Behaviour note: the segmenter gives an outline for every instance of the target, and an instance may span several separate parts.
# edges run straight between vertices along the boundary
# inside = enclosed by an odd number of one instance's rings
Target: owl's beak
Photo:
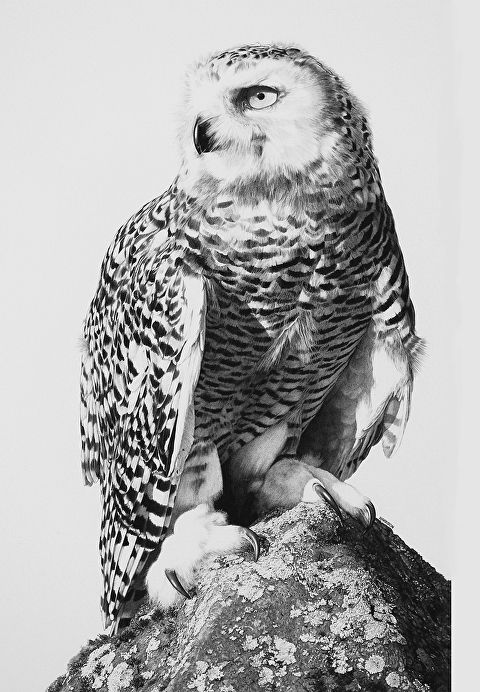
[[[200,116],[195,123],[193,134],[194,144],[199,155],[213,151],[218,148],[211,130],[211,124],[214,118],[202,119]]]

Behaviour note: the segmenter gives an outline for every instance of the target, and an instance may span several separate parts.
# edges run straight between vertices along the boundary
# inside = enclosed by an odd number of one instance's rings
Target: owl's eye
[[[246,89],[245,96],[245,102],[248,107],[254,109],[262,109],[273,105],[278,99],[278,93],[276,89],[266,86],[253,86]]]

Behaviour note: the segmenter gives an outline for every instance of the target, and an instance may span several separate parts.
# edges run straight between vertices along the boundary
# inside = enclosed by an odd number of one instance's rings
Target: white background
[[[79,462],[78,402],[79,340],[82,321],[94,292],[103,255],[117,228],[146,201],[164,191],[178,169],[176,126],[185,68],[200,55],[242,43],[279,41],[300,44],[339,72],[368,109],[387,197],[393,210],[410,277],[420,335],[428,340],[428,355],[416,384],[411,418],[401,450],[389,462],[375,449],[353,480],[406,542],[448,578],[453,572],[452,526],[456,493],[463,497],[469,488],[456,482],[460,463],[458,422],[470,438],[476,436],[459,415],[459,313],[463,302],[458,295],[461,201],[468,197],[457,174],[460,169],[460,46],[453,37],[465,22],[460,11],[443,1],[409,0],[255,2],[70,1],[31,2],[2,0],[0,38],[2,75],[1,150],[1,357],[2,551],[2,688],[9,692],[41,690],[64,670],[67,660],[100,629],[98,540],[99,490],[82,487]],[[465,362],[473,350],[462,348],[463,371],[470,375]]]

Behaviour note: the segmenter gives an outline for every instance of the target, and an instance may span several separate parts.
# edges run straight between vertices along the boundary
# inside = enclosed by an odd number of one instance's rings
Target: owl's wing
[[[343,481],[353,474],[373,446],[381,440],[385,455],[389,456],[399,447],[409,415],[413,377],[407,356],[397,337],[391,337],[388,342],[376,339],[371,328],[363,338],[349,362],[327,397],[320,411],[307,428],[302,439],[300,454],[313,454],[323,460],[322,466]]]
[[[381,441],[385,455],[389,458],[400,445],[409,416],[414,374],[424,350],[424,342],[415,333],[415,316],[409,293],[408,281],[390,210],[385,202],[384,223],[380,230],[390,251],[388,264],[380,269],[373,291],[371,324],[316,415],[304,431],[298,450],[301,456],[313,455],[322,459],[322,467],[342,480],[352,475],[374,445]]]
[[[153,552],[158,549],[167,529],[181,472],[193,440],[194,417],[193,396],[200,370],[204,341],[205,292],[202,278],[186,270],[169,223],[169,194],[146,207],[119,232],[103,263],[100,284],[85,324],[85,346],[82,361],[81,400],[82,466],[86,483],[90,484],[99,477],[103,496],[103,507],[100,546],[104,586],[102,604],[106,625],[117,626],[133,596],[135,580],[143,570]]]
[[[386,338],[378,337],[372,327],[363,337],[352,357],[327,397],[321,409],[305,430],[298,452],[303,456],[313,455],[322,459],[322,467],[343,481],[351,476],[368,454],[372,446],[381,441],[385,455],[389,457],[399,448],[409,416],[413,379],[412,360],[398,333],[392,333]]]

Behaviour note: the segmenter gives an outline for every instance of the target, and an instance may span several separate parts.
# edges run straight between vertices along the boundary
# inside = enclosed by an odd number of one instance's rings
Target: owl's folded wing
[[[181,472],[192,443],[194,422],[193,396],[200,370],[204,342],[205,292],[202,278],[184,267],[181,250],[176,247],[175,240],[158,226],[158,218],[137,229],[134,238],[123,240],[120,234],[103,267],[100,286],[85,325],[85,346],[82,361],[82,406],[81,423],[84,478],[88,485],[99,477],[102,489],[103,507],[100,546],[104,586],[102,603],[106,624],[117,626],[132,595],[135,579],[141,574],[151,555],[159,546],[166,532]]]

